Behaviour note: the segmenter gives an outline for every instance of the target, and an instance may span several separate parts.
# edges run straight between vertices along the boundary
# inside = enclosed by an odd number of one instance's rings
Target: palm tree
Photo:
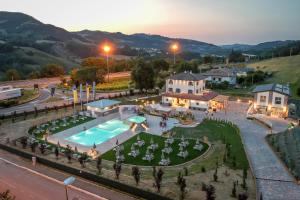
[[[98,170],[98,174],[101,174],[102,166],[102,159],[100,155],[97,159],[96,163],[96,167]]]
[[[139,168],[137,166],[133,166],[132,169],[132,175],[134,178],[136,182],[136,184],[137,186],[140,180],[140,173],[141,175]]]

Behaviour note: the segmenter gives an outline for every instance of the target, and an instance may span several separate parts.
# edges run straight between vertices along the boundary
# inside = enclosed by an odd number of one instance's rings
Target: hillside
[[[249,64],[249,66],[258,69],[265,71],[269,71],[274,72],[274,76],[266,81],[268,82],[285,83],[283,84],[289,83],[291,86],[292,90],[292,94],[294,98],[300,98],[300,97],[296,95],[296,89],[300,87],[300,55],[295,55],[297,56],[285,57],[275,58]]]

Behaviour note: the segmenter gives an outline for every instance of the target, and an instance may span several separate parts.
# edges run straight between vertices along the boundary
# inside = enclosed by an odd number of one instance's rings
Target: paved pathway
[[[295,183],[293,178],[269,146],[265,140],[265,137],[270,131],[260,123],[246,119],[246,111],[248,105],[244,103],[230,102],[229,105],[229,110],[225,116],[225,112],[214,113],[214,117],[230,120],[236,124],[240,129],[246,152],[253,170],[254,175],[256,178],[258,190],[258,198],[261,192],[264,200],[300,200],[300,186]],[[273,128],[273,132],[283,131],[287,127],[287,123],[283,120],[271,118],[267,118],[272,122]],[[199,119],[203,119],[204,114],[198,114],[195,116]]]

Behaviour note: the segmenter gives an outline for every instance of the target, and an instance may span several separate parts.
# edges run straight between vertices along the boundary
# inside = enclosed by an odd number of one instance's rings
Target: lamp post
[[[171,49],[173,53],[173,63],[175,66],[175,55],[179,47],[178,48],[178,44],[175,43],[171,45]]]
[[[75,179],[75,177],[70,177],[68,178],[63,181],[65,188],[66,196],[66,200],[68,200],[68,188],[67,187],[72,184],[74,183]]]
[[[108,59],[108,55],[111,50],[111,47],[108,45],[104,45],[103,49],[106,54],[106,58],[107,70],[107,79],[109,83],[109,70]]]

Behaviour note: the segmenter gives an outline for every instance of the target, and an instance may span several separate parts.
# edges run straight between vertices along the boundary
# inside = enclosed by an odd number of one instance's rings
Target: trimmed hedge
[[[17,149],[0,143],[0,148],[9,152],[30,160],[31,160],[33,155],[37,158],[37,162],[56,169],[66,172],[71,174],[100,184],[106,186],[114,188],[122,191],[145,199],[166,200],[171,200],[170,198],[159,195],[159,194],[148,191],[135,187],[119,182],[103,177],[78,169],[58,163],[52,161],[39,156],[34,155],[30,153],[23,151]]]

